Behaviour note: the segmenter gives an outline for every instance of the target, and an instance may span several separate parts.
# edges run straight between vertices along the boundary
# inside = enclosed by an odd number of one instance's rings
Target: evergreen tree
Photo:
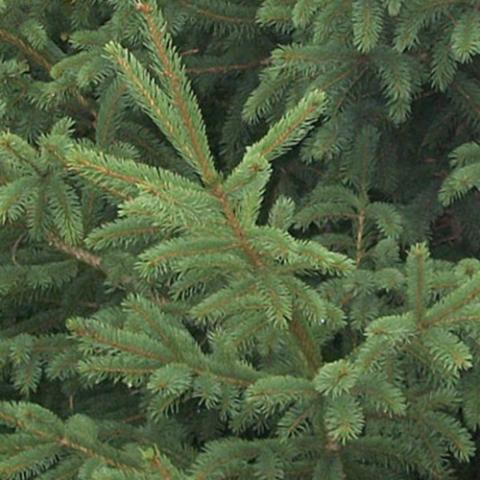
[[[163,0],[2,1],[0,27],[1,126],[0,145],[0,306],[1,328],[0,478],[11,479],[153,480],[276,479],[467,479],[477,463],[475,433],[480,424],[480,283],[478,194],[480,180],[479,111],[480,11],[476,1],[400,0]]]

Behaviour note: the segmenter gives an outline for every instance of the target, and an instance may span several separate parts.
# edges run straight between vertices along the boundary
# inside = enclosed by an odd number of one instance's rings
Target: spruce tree
[[[310,479],[314,480],[474,478],[478,455],[475,433],[480,424],[480,281],[478,199],[480,178],[479,111],[480,10],[475,0],[73,0],[2,0],[0,24],[1,132],[0,137],[0,354],[2,373],[0,412],[0,478],[111,480]]]

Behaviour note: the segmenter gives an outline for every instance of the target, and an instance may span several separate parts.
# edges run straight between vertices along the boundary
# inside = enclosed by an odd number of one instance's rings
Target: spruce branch
[[[202,354],[188,356],[178,349],[179,345],[174,342],[172,335],[165,343],[163,334],[158,341],[151,338],[144,333],[136,333],[124,330],[117,331],[111,327],[106,326],[97,320],[87,321],[78,318],[68,321],[68,328],[84,342],[89,343],[107,352],[132,355],[137,358],[155,362],[157,369],[162,367],[181,362],[198,375],[206,374],[216,377],[220,382],[239,387],[246,388],[263,375],[251,369],[244,370],[240,376],[232,372],[225,371],[224,365],[217,365]],[[82,364],[85,373],[93,373],[90,368],[96,368],[95,360]],[[105,373],[110,367],[105,370],[98,368],[98,373]],[[190,346],[193,350],[193,339],[189,339]]]
[[[122,205],[123,212],[132,216],[136,214],[139,218],[145,215],[148,209],[148,217],[164,218],[164,224],[168,224],[175,228],[189,228],[193,225],[201,223],[201,213],[206,209],[211,212],[212,222],[216,216],[219,224],[222,220],[216,201],[197,184],[183,177],[168,170],[157,168],[130,160],[116,158],[112,155],[88,149],[76,148],[67,159],[69,168],[102,188],[113,193],[119,192],[126,201]],[[117,221],[117,228],[111,224],[103,229],[103,233],[114,233],[122,229],[122,224]],[[92,236],[102,238],[102,229],[95,232]]]
[[[321,355],[318,348],[315,345],[310,333],[299,317],[299,315],[296,311],[292,316],[292,318],[289,324],[289,329],[293,337],[295,338],[306,361],[310,371],[311,379],[317,373],[322,363]]]
[[[0,405],[0,421],[5,425],[22,430],[35,437],[43,443],[53,443],[60,447],[66,447],[84,455],[88,458],[92,458],[99,459],[106,464],[119,469],[125,472],[132,473],[140,470],[140,464],[132,458],[128,462],[122,462],[120,458],[126,459],[129,456],[122,456],[119,451],[105,444],[97,444],[97,449],[81,444],[69,437],[69,432],[58,418],[44,409],[33,404],[21,403],[17,405],[10,404],[4,401]]]
[[[447,296],[440,302],[429,309],[426,313],[423,322],[420,323],[419,328],[429,328],[432,326],[441,324],[445,322],[448,323],[451,317],[453,317],[463,309],[474,302],[480,295],[480,275],[476,274],[473,278]]]
[[[356,252],[355,259],[356,267],[359,268],[363,258],[364,254],[364,241],[365,219],[366,221],[365,214],[365,210],[361,209],[358,213],[357,222],[356,247]]]
[[[228,23],[235,24],[255,24],[255,17],[244,17],[228,15],[216,12],[207,8],[203,8],[197,1],[187,0],[179,0],[179,3],[186,8],[190,9],[199,15],[204,16],[211,20]]]
[[[224,190],[220,185],[215,185],[211,191],[215,198],[217,199],[221,206],[229,226],[232,230],[238,241],[243,251],[254,267],[258,269],[264,269],[264,262],[261,257],[251,244],[231,205],[231,203]]]
[[[478,357],[480,261],[456,258],[478,250],[478,148],[468,144],[454,153],[448,175],[447,152],[478,134],[478,10],[474,0],[240,0],[125,0],[53,2],[44,16],[43,1],[8,3],[0,33],[6,58],[0,61],[0,122],[17,135],[16,153],[0,147],[0,216],[8,222],[1,232],[5,265],[0,268],[0,317],[7,319],[0,343],[6,395],[31,391],[54,412],[83,411],[98,423],[72,420],[40,424],[49,412],[29,413],[1,437],[0,476],[60,478],[80,475],[111,480],[298,479],[448,477],[473,455],[472,433],[480,423]],[[68,120],[43,133],[56,117],[82,103],[73,97],[79,91],[96,95],[99,116],[75,129]],[[432,259],[417,243],[427,238],[432,246],[439,246],[453,227],[459,243],[433,250],[444,259]],[[27,12],[29,18],[19,27],[18,41],[2,38]],[[50,380],[63,383],[61,398],[47,394]],[[127,283],[136,294],[126,296],[111,285]],[[71,314],[68,345],[60,332]],[[181,64],[182,57],[197,53],[188,69]],[[130,417],[139,420],[137,428],[125,424]],[[21,233],[31,234],[32,242],[21,242]],[[53,11],[62,22],[52,27]],[[301,149],[279,159],[301,142]],[[57,35],[65,19],[68,32]],[[196,75],[195,93],[188,81]],[[405,261],[404,248],[414,245]],[[135,272],[124,281],[123,271]]]
[[[53,64],[53,63],[30,46],[23,40],[19,37],[3,29],[0,29],[0,39],[20,49],[27,57],[31,58],[34,62],[42,67],[49,74]]]
[[[36,152],[30,145],[23,141],[18,141],[20,140],[17,136],[7,133],[0,136],[0,148],[7,152],[20,163],[24,164],[31,168],[39,178],[44,178],[46,173],[42,171],[33,159],[36,157]]]
[[[119,104],[128,89],[127,85],[123,82],[113,82],[102,99],[95,124],[96,128],[95,131],[96,141],[99,146],[103,148],[107,147],[112,142],[116,130],[116,126],[119,108]]]
[[[280,121],[277,122],[260,141],[249,147],[247,155],[257,156],[265,159],[271,161],[278,157],[302,139],[303,139],[320,115],[325,110],[326,104],[326,97],[323,91],[318,90],[314,90],[301,99],[297,106],[289,110]]]
[[[191,144],[193,159],[206,185],[210,186],[218,180],[218,174],[214,167],[212,155],[209,148],[202,116],[197,102],[192,91],[179,56],[171,44],[171,40],[160,12],[145,4],[139,3],[137,8],[145,18],[149,41],[146,46],[151,48],[154,55],[153,60],[159,63],[159,72],[165,80],[168,94],[171,98],[173,106],[177,109],[183,130],[183,137]]]
[[[101,258],[97,256],[86,250],[79,247],[70,245],[63,242],[60,238],[53,234],[49,234],[47,237],[49,244],[57,250],[70,256],[78,260],[79,262],[84,263],[92,267],[97,270],[104,271]]]
[[[4,29],[0,29],[0,40],[8,43],[16,47],[21,51],[36,64],[42,67],[50,77],[54,63],[45,56],[26,43],[23,39]],[[76,93],[75,97],[78,103],[83,110],[89,112],[92,119],[95,119],[97,114],[90,101],[80,93]]]
[[[409,306],[415,313],[417,322],[421,324],[424,318],[429,295],[430,295],[430,283],[429,278],[432,274],[429,264],[429,254],[424,244],[420,244],[412,248],[407,259],[407,267],[411,286],[408,292]]]
[[[263,66],[269,65],[271,62],[270,58],[265,58],[245,63],[239,64],[219,65],[208,67],[194,67],[186,68],[186,72],[193,75],[214,74],[221,74],[219,73],[227,74],[231,72],[248,70],[257,68]]]
[[[191,156],[191,152],[180,145],[176,140],[182,137],[180,132],[178,122],[169,112],[169,104],[167,95],[159,89],[150,75],[133,56],[130,52],[123,48],[119,45],[112,42],[105,47],[111,59],[116,63],[123,75],[136,99],[147,111],[157,125],[188,160]]]

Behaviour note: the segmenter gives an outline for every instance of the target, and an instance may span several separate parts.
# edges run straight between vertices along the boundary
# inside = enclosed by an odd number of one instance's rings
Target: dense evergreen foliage
[[[480,7],[474,0],[0,0],[0,338],[0,478],[55,480],[247,480],[477,479],[480,462],[480,242]]]

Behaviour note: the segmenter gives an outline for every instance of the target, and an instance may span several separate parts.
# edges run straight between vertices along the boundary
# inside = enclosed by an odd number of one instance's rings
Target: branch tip
[[[140,2],[135,5],[135,9],[140,12],[144,14],[148,14],[152,13],[153,9],[152,7],[144,3],[143,3]]]

